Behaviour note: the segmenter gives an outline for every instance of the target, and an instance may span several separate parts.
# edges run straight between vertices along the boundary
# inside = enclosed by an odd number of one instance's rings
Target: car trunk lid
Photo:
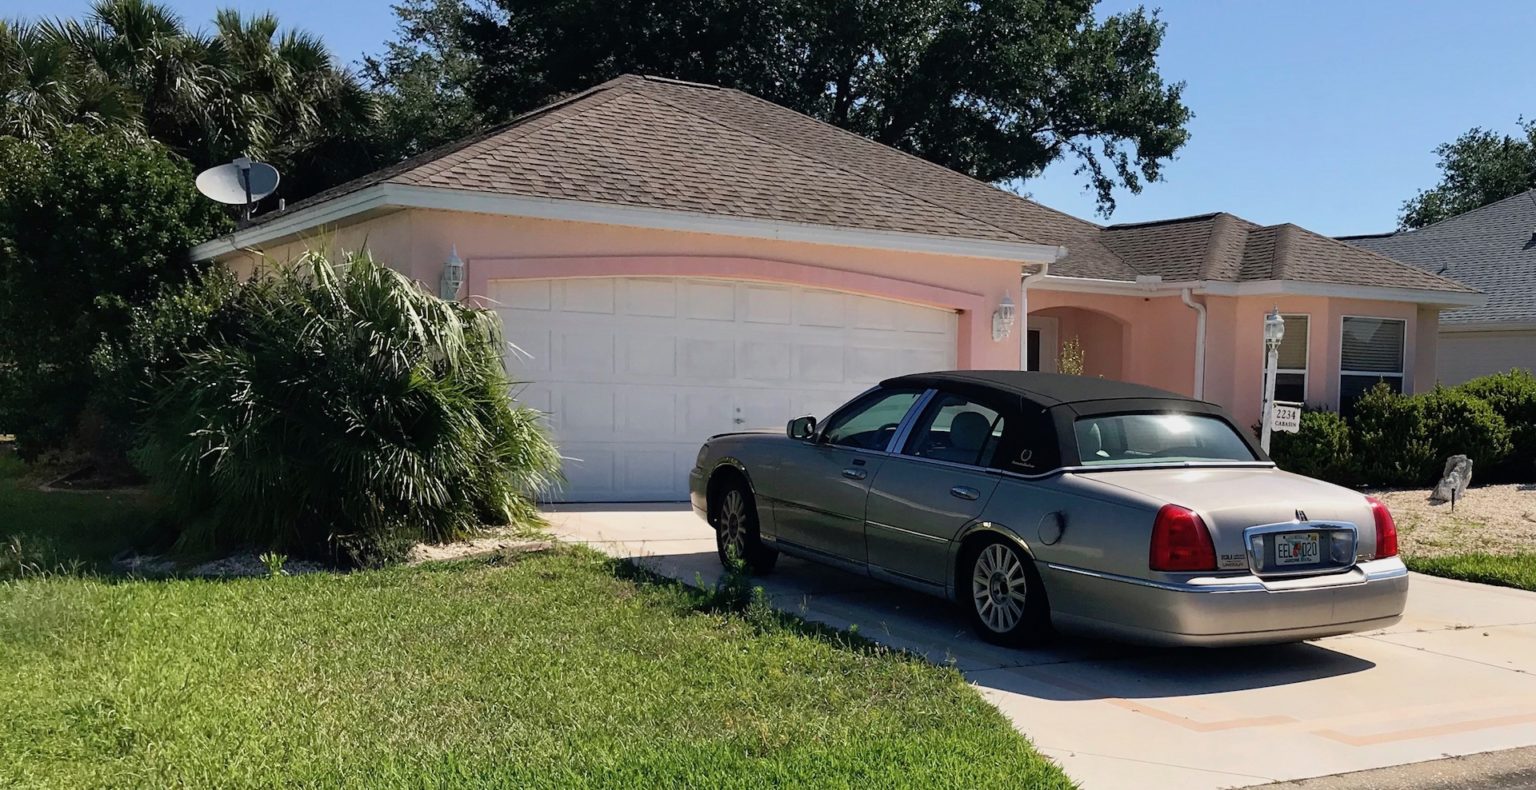
[[[1173,504],[1195,511],[1207,525],[1215,548],[1220,571],[1245,570],[1267,576],[1301,575],[1336,572],[1354,565],[1358,555],[1374,551],[1373,517],[1367,500],[1358,492],[1270,467],[1176,467],[1120,469],[1078,473],[1084,478],[1143,495],[1152,504]]]

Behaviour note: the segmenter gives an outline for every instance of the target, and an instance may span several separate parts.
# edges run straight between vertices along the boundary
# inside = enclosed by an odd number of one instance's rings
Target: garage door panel
[[[699,338],[688,338],[683,341],[679,374],[682,378],[703,382],[717,382],[734,379],[736,375],[736,343],[732,340],[714,340]]]
[[[748,323],[769,324],[789,324],[793,322],[794,308],[794,293],[791,289],[754,285],[743,288],[745,307],[743,319]]]
[[[611,331],[599,333],[562,331],[556,336],[555,345],[558,350],[552,364],[551,373],[567,376],[609,378],[615,371],[615,347],[617,339]]]
[[[623,312],[628,315],[651,317],[675,317],[677,313],[677,282],[669,280],[655,280],[633,279],[623,281]]]
[[[611,279],[573,279],[560,282],[561,299],[559,305],[563,311],[608,314],[614,313],[616,281]]]
[[[548,413],[547,424],[567,461],[564,500],[577,501],[674,500],[686,498],[686,475],[703,440],[716,433],[744,429],[780,429],[792,417],[810,413],[821,418],[852,396],[887,377],[917,370],[953,367],[957,318],[953,312],[817,289],[700,279],[611,278],[594,280],[499,282],[490,285],[509,338],[531,358],[508,354],[508,372],[531,385],[519,390],[519,402]]]
[[[674,378],[677,374],[677,341],[676,337],[645,335],[630,335],[621,339],[625,349],[624,356],[624,371],[632,376],[644,378]]]
[[[730,284],[722,283],[691,281],[684,285],[687,304],[686,317],[693,319],[715,321],[736,321],[736,287]]]
[[[787,382],[792,379],[792,348],[782,340],[772,341],[753,341],[743,341],[740,346],[740,365],[743,377],[750,380]]]

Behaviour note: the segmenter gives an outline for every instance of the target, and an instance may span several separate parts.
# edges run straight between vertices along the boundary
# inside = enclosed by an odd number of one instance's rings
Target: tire
[[[778,559],[778,551],[765,545],[761,539],[757,514],[752,494],[743,481],[732,481],[721,490],[711,521],[716,530],[717,551],[721,564],[728,569],[733,566],[733,559],[738,558],[745,562],[747,569],[754,574],[766,574],[772,571]]]
[[[989,643],[1013,647],[1030,647],[1045,644],[1054,636],[1050,623],[1049,608],[1043,585],[1032,558],[1011,542],[1000,539],[993,539],[976,545],[965,553],[958,569],[957,586],[961,605],[978,636]]]

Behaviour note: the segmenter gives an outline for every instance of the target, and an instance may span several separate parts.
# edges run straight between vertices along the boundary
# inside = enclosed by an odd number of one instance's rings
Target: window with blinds
[[[1305,402],[1307,389],[1309,334],[1309,315],[1282,315],[1284,322],[1284,335],[1279,349],[1275,391],[1275,398],[1280,401]]]
[[[1385,384],[1400,394],[1403,390],[1406,322],[1400,319],[1392,319],[1361,317],[1344,317],[1342,324],[1340,375],[1340,408],[1347,414],[1360,396],[1379,383]]]

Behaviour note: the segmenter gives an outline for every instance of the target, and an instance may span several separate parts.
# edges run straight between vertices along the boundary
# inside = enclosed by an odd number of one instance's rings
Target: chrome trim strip
[[[1260,581],[1239,581],[1198,584],[1163,582],[1086,569],[1054,563],[1045,563],[1049,569],[1109,581],[1113,581],[1167,591],[1185,593],[1210,593],[1214,594],[1256,592],[1289,592],[1292,590],[1272,590]],[[1324,587],[1302,589],[1334,589],[1344,586],[1353,586],[1388,580],[1407,576],[1408,571],[1406,567],[1399,563],[1394,567],[1378,570],[1371,570],[1355,565],[1350,569],[1360,569],[1364,578],[1349,585],[1331,585]],[[1333,574],[1314,574],[1322,577]],[[1245,579],[1252,577],[1238,577]]]
[[[1358,553],[1358,529],[1356,525],[1346,522],[1310,521],[1296,521],[1250,526],[1243,530],[1244,549],[1248,559],[1249,568],[1255,575],[1268,578],[1284,578],[1311,575],[1326,575],[1346,572],[1356,566]],[[1348,561],[1344,564],[1327,564],[1317,563],[1317,567],[1312,567],[1295,570],[1275,570],[1263,571],[1263,558],[1255,552],[1255,537],[1308,531],[1323,532],[1343,532],[1349,535]]]
[[[1206,585],[1192,585],[1157,581],[1091,570],[1053,563],[1046,563],[1047,567],[1053,570],[1085,576],[1107,581],[1112,581],[1174,592],[1207,592],[1212,593],[1257,592],[1267,589],[1259,582],[1237,582],[1228,584]]]
[[[876,527],[901,533],[924,539],[930,541],[943,544],[948,543],[948,539],[914,531],[875,521],[865,520],[866,526]]]

